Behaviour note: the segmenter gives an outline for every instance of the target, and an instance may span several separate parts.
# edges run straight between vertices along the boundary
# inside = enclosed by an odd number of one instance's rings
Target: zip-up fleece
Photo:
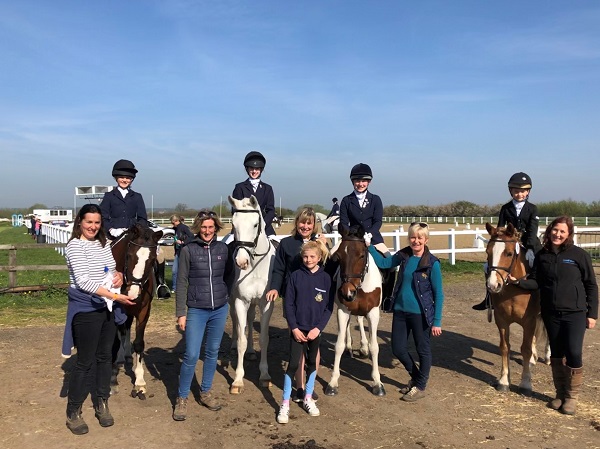
[[[534,265],[528,279],[519,281],[519,285],[527,289],[534,289],[539,287],[542,311],[555,312],[567,312],[586,311],[588,318],[598,319],[598,288],[590,256],[586,251],[574,245],[570,246],[556,253],[545,248],[537,253]]]
[[[232,270],[232,264],[229,257],[227,245],[215,238],[209,242],[205,242],[197,236],[182,249],[179,258],[176,298],[176,316],[178,317],[186,315],[186,307],[209,309],[215,309],[228,302],[228,293],[224,278]]]

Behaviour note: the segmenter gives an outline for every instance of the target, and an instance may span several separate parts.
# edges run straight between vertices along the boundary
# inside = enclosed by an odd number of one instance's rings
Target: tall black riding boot
[[[396,279],[397,269],[387,269],[382,271],[382,305],[381,307],[383,312],[393,312],[393,290]]]
[[[157,295],[158,299],[166,299],[170,298],[170,291],[168,287],[165,283],[165,268],[166,262],[158,263],[158,261],[155,265],[155,269],[157,284]]]

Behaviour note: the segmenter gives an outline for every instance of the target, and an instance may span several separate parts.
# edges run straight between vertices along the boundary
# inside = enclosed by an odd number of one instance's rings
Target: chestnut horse
[[[127,296],[136,297],[134,306],[123,306],[127,314],[127,321],[118,327],[118,332],[113,349],[113,374],[111,380],[111,393],[116,393],[118,389],[117,377],[119,369],[115,362],[120,341],[130,337],[130,331],[134,317],[136,321],[135,332],[135,338],[132,345],[133,355],[133,371],[135,375],[135,381],[131,396],[145,400],[147,391],[142,360],[145,347],[144,338],[145,329],[150,315],[151,303],[155,289],[154,267],[157,255],[158,242],[162,235],[162,231],[154,232],[148,228],[137,224],[128,230],[119,238],[112,243],[111,250],[116,263],[116,270],[123,273],[124,281],[120,291]]]
[[[337,306],[338,334],[335,349],[335,357],[331,380],[325,390],[325,394],[331,396],[338,394],[338,383],[340,375],[340,361],[345,348],[352,349],[349,327],[351,315],[357,316],[361,330],[361,340],[362,346],[367,346],[367,339],[364,333],[363,320],[367,318],[369,329],[368,351],[371,355],[372,361],[372,386],[371,390],[374,395],[381,396],[387,394],[381,381],[378,365],[379,345],[377,339],[377,332],[380,316],[380,307],[382,288],[382,276],[367,248],[364,239],[364,231],[362,227],[347,229],[340,225],[341,242],[336,252],[331,255],[331,261],[339,261],[339,273],[337,277],[337,283],[336,302]]]
[[[497,382],[496,389],[503,392],[509,391],[510,379],[509,361],[510,347],[510,324],[516,323],[523,327],[523,338],[521,348],[521,353],[523,360],[523,368],[519,392],[528,396],[532,392],[531,375],[531,366],[537,362],[536,338],[542,339],[545,331],[540,315],[540,305],[539,292],[525,290],[509,282],[509,276],[519,279],[526,277],[529,266],[525,258],[525,252],[520,243],[520,234],[510,222],[506,227],[493,227],[490,223],[486,223],[486,228],[490,236],[486,249],[488,266],[486,286],[491,296],[495,321],[499,331],[500,339],[499,347],[502,363],[500,376]],[[547,363],[549,360],[549,346],[547,342],[544,354]]]

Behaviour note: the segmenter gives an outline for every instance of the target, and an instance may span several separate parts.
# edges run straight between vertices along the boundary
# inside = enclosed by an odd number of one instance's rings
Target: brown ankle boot
[[[209,391],[205,392],[201,392],[200,395],[200,403],[207,408],[212,411],[217,411],[221,409],[221,406],[217,400]]]
[[[553,380],[555,386],[556,392],[556,397],[547,404],[551,409],[555,410],[559,410],[563,404],[565,399],[565,385],[566,379],[565,362],[565,358],[551,358],[551,364]]]
[[[95,406],[95,415],[99,422],[102,427],[109,427],[114,425],[114,420],[109,410],[108,405],[108,399],[99,398],[97,399],[98,403]]]
[[[576,410],[577,401],[580,389],[583,382],[583,368],[572,368],[565,365],[566,374],[565,391],[565,400],[560,410],[563,414],[574,415]]]

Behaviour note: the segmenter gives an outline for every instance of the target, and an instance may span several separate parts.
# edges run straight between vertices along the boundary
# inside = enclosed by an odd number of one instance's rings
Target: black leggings
[[[542,316],[548,335],[551,351],[551,358],[561,358],[566,357],[566,365],[572,368],[579,368],[583,366],[582,356],[584,335],[587,323],[586,312],[582,311],[578,312],[546,312],[542,311]]]

